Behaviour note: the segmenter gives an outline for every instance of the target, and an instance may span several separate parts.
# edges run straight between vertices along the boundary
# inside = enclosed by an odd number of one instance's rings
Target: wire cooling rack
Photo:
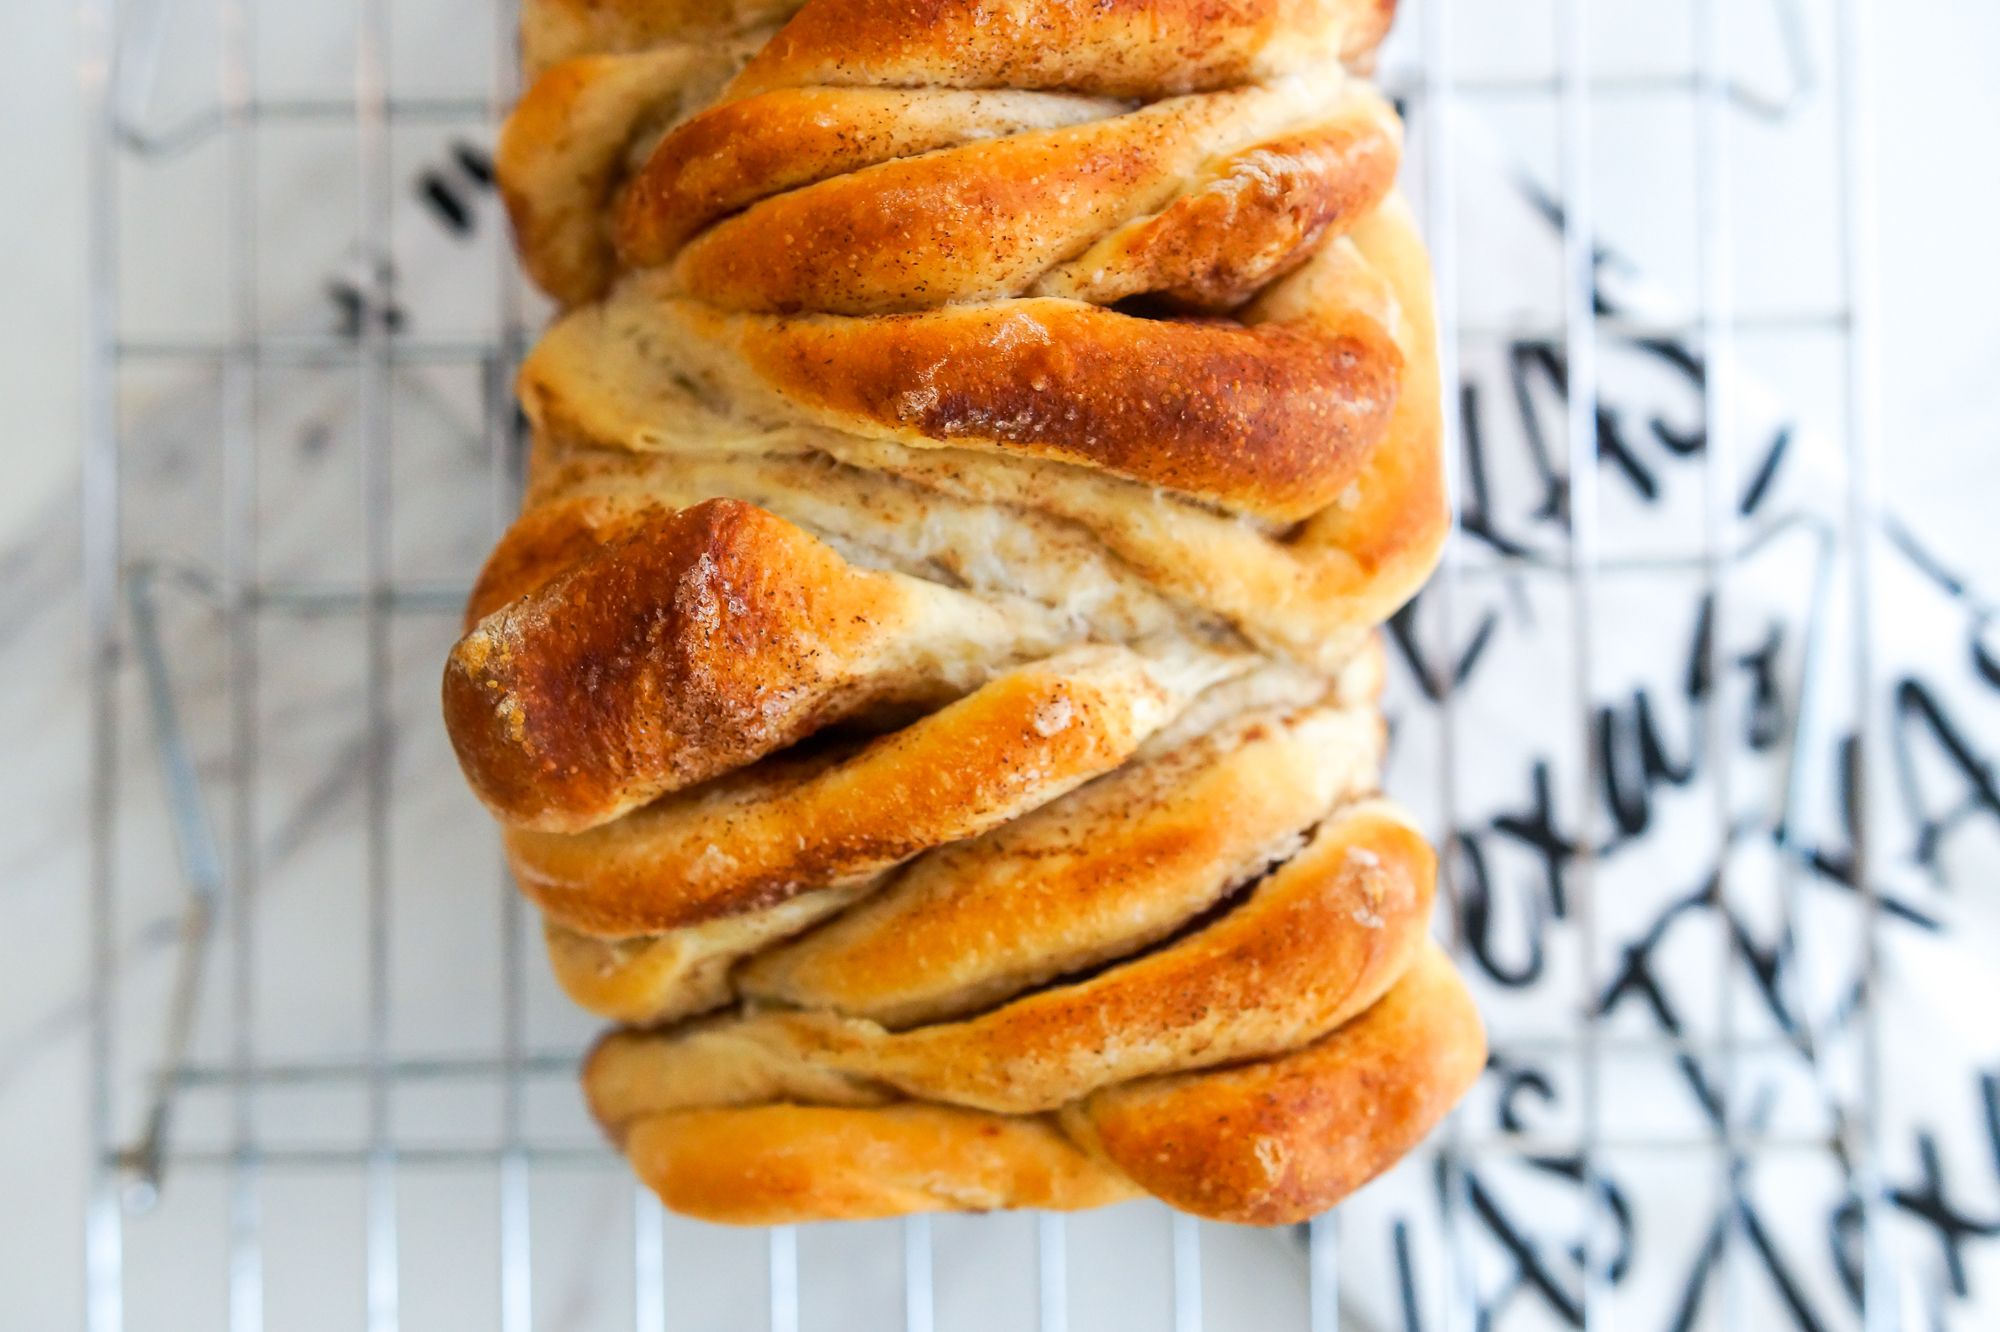
[[[1555,1030],[1490,1006],[1500,1098],[1551,1089],[1523,1053],[1563,1068],[1569,1117],[1550,1129],[1470,1109],[1393,1177],[1426,1202],[1419,1220],[1353,1209],[1291,1233],[1232,1231],[1137,1206],[1099,1217],[952,1218],[737,1235],[679,1223],[633,1187],[574,1106],[573,1061],[589,1030],[548,987],[527,919],[436,732],[434,683],[471,571],[513,504],[522,449],[509,374],[541,311],[519,285],[494,204],[487,144],[514,91],[511,0],[369,0],[319,16],[255,0],[82,0],[93,191],[85,569],[93,639],[92,1138],[98,1158],[86,1232],[89,1327],[439,1327],[1100,1328],[1777,1326],[1736,1255],[1772,1247],[1737,1182],[1787,1151],[1832,1161],[1850,1250],[1832,1325],[1897,1326],[1878,1226],[1874,893],[1863,795],[1848,869],[1865,927],[1845,943],[1865,979],[1842,1025],[1854,1054],[1841,1068],[1809,1021],[1774,1038],[1748,1032],[1725,978],[1705,1030],[1622,1028],[1607,1015],[1613,963],[1591,814],[1563,849],[1567,1017]],[[1873,522],[1870,457],[1877,436],[1866,0],[1631,5],[1569,0],[1506,7],[1545,60],[1487,61],[1494,7],[1409,0],[1381,75],[1414,124],[1407,185],[1423,209],[1439,280],[1446,382],[1494,343],[1557,371],[1547,464],[1566,539],[1552,555],[1490,538],[1483,474],[1460,476],[1468,530],[1418,609],[1430,633],[1456,641],[1487,582],[1535,580],[1561,617],[1567,682],[1532,703],[1560,713],[1556,797],[1589,812],[1616,756],[1599,742],[1604,607],[1636,573],[1688,574],[1715,611],[1758,535],[1735,504],[1739,339],[1810,339],[1838,360],[1846,531]],[[1605,528],[1598,477],[1611,442],[1597,389],[1602,349],[1614,340],[1697,349],[1702,517],[1670,550],[1630,555]],[[1633,107],[1682,118],[1691,133],[1689,315],[1661,320],[1606,300],[1599,219],[1619,203],[1592,156],[1604,119]],[[1834,273],[1811,300],[1755,308],[1737,298],[1730,146],[1744,126],[1818,139],[1835,172]],[[1522,125],[1547,154],[1545,213],[1560,237],[1549,301],[1499,315],[1464,310],[1465,266],[1480,263],[1461,130],[1486,120]],[[1716,1189],[1699,1262],[1726,1289],[1677,1308],[1617,1298],[1631,1227],[1603,1163],[1635,1154],[1669,1161],[1663,1191]],[[1482,766],[1481,724],[1419,666],[1433,721],[1402,742],[1434,746],[1434,792],[1402,789],[1447,843],[1443,928],[1469,964],[1492,890],[1460,823],[1467,775]],[[1861,706],[1871,679],[1865,572],[1858,560],[1831,594],[1853,603],[1837,635],[1812,611],[1775,840],[1782,851],[1814,762],[1800,742],[1813,716]],[[1731,1091],[1771,1045],[1806,1053],[1825,1115],[1794,1131],[1736,1112]],[[1695,1132],[1659,1128],[1616,1093],[1624,1059],[1656,1057],[1700,1072],[1719,1111]],[[1488,1163],[1523,1163],[1572,1187],[1527,1212],[1567,1241],[1536,1247],[1497,1203]],[[1596,36],[1626,10],[1673,11],[1688,41],[1651,63],[1604,55]],[[1708,776],[1711,836],[1728,847],[1733,806],[1720,759]],[[1787,1277],[1778,1302],[1802,1327],[1826,1324]],[[1471,415],[1452,415],[1454,467],[1477,457]],[[1848,770],[1864,793],[1872,746],[1861,721]],[[1732,668],[1713,634],[1696,648],[1712,679]],[[1709,900],[1728,902],[1727,854]]]

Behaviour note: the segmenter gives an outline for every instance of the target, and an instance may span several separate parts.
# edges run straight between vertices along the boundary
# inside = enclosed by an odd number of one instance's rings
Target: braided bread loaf
[[[1465,1090],[1484,1060],[1481,1027],[1451,966],[1427,941],[1432,853],[1375,790],[1383,740],[1375,627],[1418,587],[1446,530],[1426,262],[1394,187],[1400,127],[1384,101],[1352,75],[1387,27],[1386,0],[532,0],[522,30],[532,85],[503,132],[499,169],[526,267],[566,311],[525,361],[519,390],[535,439],[525,508],[482,572],[443,683],[446,720],[469,781],[500,822],[520,888],[544,911],[552,964],[577,1001],[632,1028],[602,1042],[584,1072],[590,1105],[648,1183],[680,1212],[747,1223],[1017,1206],[1080,1208],[1147,1193],[1204,1216],[1271,1223],[1314,1214],[1395,1161]]]

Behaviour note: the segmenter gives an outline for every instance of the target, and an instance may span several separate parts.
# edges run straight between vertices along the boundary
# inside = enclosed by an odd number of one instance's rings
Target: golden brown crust
[[[1362,806],[1334,819],[1300,855],[1278,868],[1231,911],[1178,941],[1082,980],[1029,994],[976,1017],[894,1033],[870,1022],[815,1013],[777,1014],[747,1020],[800,1047],[809,1061],[897,1087],[910,1095],[988,1110],[1019,1113],[1051,1109],[1107,1085],[1174,1069],[1197,1068],[1281,1052],[1320,1036],[1372,1004],[1405,970],[1422,945],[1432,897],[1434,862],[1429,846],[1386,808]]]
[[[1155,214],[1137,220],[1102,238],[1082,255],[1042,276],[1035,292],[1105,304],[1143,294],[1156,294],[1179,308],[1220,313],[1238,308],[1273,280],[1299,266],[1330,230],[1344,230],[1383,202],[1393,185],[1399,161],[1398,138],[1391,111],[1372,95],[1355,94],[1350,105],[1329,122],[1258,143],[1216,163],[1207,178]]]
[[[774,517],[745,504],[720,500],[678,513],[650,512],[636,518],[622,536],[526,596],[484,617],[454,648],[445,678],[444,713],[462,764],[480,798],[515,827],[578,830],[772,751],[857,706],[873,652],[910,615],[907,601],[885,578],[850,573],[832,553]]]
[[[1304,834],[1334,806],[1362,794],[1373,781],[1381,753],[1382,725],[1371,710],[1313,709],[1294,714],[1253,713],[1150,761],[1139,762],[982,837],[931,854],[838,920],[802,939],[764,951],[743,969],[737,986],[749,998],[870,1019],[893,1028],[970,1013],[1063,975],[1077,974],[1154,944],[1294,852]]]
[[[1351,225],[1392,175],[1397,138],[1379,101],[1321,70],[1331,95],[1306,78],[1169,98],[1113,116],[1078,98],[1023,92],[963,93],[929,80],[923,89],[781,86],[715,107],[669,133],[626,189],[618,228],[627,265],[673,265],[627,279],[626,305],[693,303],[665,338],[646,340],[646,356],[673,358],[673,342],[702,341],[733,350],[759,395],[835,427],[912,442],[965,443],[1080,464],[1288,524],[1330,504],[1376,446],[1397,396],[1403,358],[1368,274],[1348,267],[1300,319],[1185,324],[1019,297],[1036,286],[1106,301],[1151,290],[1196,309],[1223,309],[1300,264],[1325,233]],[[538,197],[524,182],[561,173],[534,164],[564,156],[541,127],[505,142],[500,171],[523,219],[522,240],[563,300],[598,293],[609,259],[602,234],[568,224],[602,198],[614,146],[599,139],[583,153],[585,184]],[[1349,5],[1248,5],[1245,13],[1210,16],[1246,32],[1266,21],[1350,24]],[[1146,16],[1148,42],[1133,42],[1134,12],[1109,17],[1116,50],[1149,49],[1187,13],[1170,4]],[[1031,5],[1005,15],[945,4],[926,21],[1071,22]],[[531,365],[525,392],[547,418],[575,395]],[[764,49],[765,56],[840,6],[817,0]],[[936,68],[955,67],[933,32],[925,35]],[[646,316],[628,310],[614,336],[631,336]],[[710,386],[739,398],[747,383]],[[537,109],[534,126],[561,119]],[[567,87],[563,68],[543,82]]]
[[[873,1106],[893,1103],[897,1098],[886,1088],[801,1058],[798,1049],[749,1024],[725,1018],[707,1018],[678,1025],[670,1034],[634,1031],[614,1031],[597,1042],[584,1061],[580,1080],[591,1114],[612,1139],[622,1141],[633,1125],[645,1119],[686,1110],[745,1107],[781,1102],[843,1106]]]
[[[487,559],[476,580],[466,608],[464,628],[469,631],[489,615],[528,595],[611,545],[631,538],[659,520],[662,506],[643,497],[590,495],[530,508],[508,529]]]
[[[1040,299],[856,321],[821,316],[742,323],[740,348],[748,364],[801,408],[838,424],[854,421],[887,433],[1005,447],[1074,462],[1286,521],[1311,514],[1332,500],[1354,476],[1392,408],[1401,356],[1391,340],[1359,321],[1338,331],[1275,325],[1255,327],[1138,318],[1080,303]],[[956,367],[947,381],[933,374],[940,364]]]
[[[523,0],[521,30],[523,68],[531,82],[552,65],[574,57],[639,51],[666,42],[700,43],[745,33],[764,25],[779,22],[798,8],[802,0]]]
[[[1215,1220],[1267,1225],[1293,1223],[1323,1212],[1391,1166],[1431,1131],[1478,1077],[1485,1060],[1485,1036],[1469,994],[1440,950],[1429,946],[1396,985],[1367,1012],[1314,1044],[1281,1056],[1231,1069],[1162,1077],[1101,1091],[1063,1114],[1066,1127],[1150,1193],[1175,1207]]]
[[[1436,354],[1437,335],[1428,263],[1413,221],[1402,201],[1392,198],[1386,206],[1358,223],[1348,240],[1397,290],[1398,344],[1406,349],[1404,390],[1398,397],[1381,445],[1372,451],[1356,479],[1351,495],[1319,512],[1303,526],[1293,543],[1303,557],[1326,569],[1344,567],[1376,619],[1385,619],[1416,591],[1434,568],[1451,523],[1440,447],[1443,401]],[[1354,593],[1328,585],[1323,594],[1344,599]],[[1300,297],[1306,293],[1279,287],[1275,297]],[[1337,551],[1339,561],[1321,561]]]
[[[1444,500],[1435,343],[1422,250],[1406,208],[1395,198],[1355,225],[1346,248],[1324,247],[1311,263],[1277,285],[1283,311],[1312,310],[1349,299],[1362,279],[1378,273],[1394,296],[1395,333],[1410,391],[1398,393],[1383,442],[1369,453],[1348,487],[1293,532],[1275,537],[1202,507],[1172,503],[1083,469],[917,448],[827,433],[802,442],[789,432],[773,438],[794,449],[804,445],[954,499],[1047,514],[1082,528],[1137,574],[1171,595],[1231,621],[1260,648],[1331,671],[1418,587],[1435,562],[1450,522]],[[533,351],[522,373],[523,403],[544,440],[640,456],[699,455],[661,427],[667,421],[690,433],[719,428],[680,383],[680,371],[643,351],[693,334],[672,302],[634,305],[615,299],[561,321]],[[717,381],[748,410],[763,411],[763,385]],[[858,417],[832,424],[865,429]]]
[[[741,766],[870,707],[942,702],[1013,648],[1017,636],[1004,615],[916,580],[854,569],[827,546],[763,510],[732,500],[714,500],[674,513],[653,508],[619,523],[619,537],[482,620],[453,649],[443,683],[446,723],[466,775],[481,799],[513,828],[580,832],[663,795]],[[581,545],[563,536],[560,559]]]
[[[777,90],[711,107],[668,133],[624,186],[615,220],[619,257],[628,268],[665,265],[693,235],[716,220],[769,197],[878,164],[976,140],[1002,137],[1107,116],[1120,109],[1120,103],[1068,95],[1018,92],[815,87]]]
[[[1143,1196],[1130,1182],[1077,1147],[1047,1119],[997,1116],[956,1108],[906,1103],[876,1110],[778,1104],[743,1109],[684,1112],[641,1120],[631,1128],[624,1147],[636,1173],[674,1212],[724,1224],[774,1225],[823,1220],[860,1220],[939,1211],[979,1211],[1020,1208],[1066,1211],[1097,1207]]]
[[[1052,0],[911,0],[888,6],[865,0],[810,0],[739,75],[729,95],[812,84],[1057,89],[1118,97],[1167,95],[1239,85],[1337,59],[1353,63],[1365,58],[1387,33],[1395,0],[1103,0],[1083,6]]]
[[[864,166],[769,197],[709,229],[679,253],[674,272],[686,295],[716,308],[767,313],[888,314],[1011,297],[1095,238],[1167,205],[1215,158],[1293,133],[1325,100],[1297,85],[1283,84],[1171,99],[1077,124],[976,139]]]
[[[908,873],[885,878],[857,874],[842,886],[815,885],[778,905],[634,937],[595,938],[552,923],[547,930],[550,961],[564,990],[582,1006],[609,1018],[646,1026],[725,1005],[738,994],[873,1018],[894,1026],[959,1014],[1144,947],[1295,850],[1302,828],[1373,783],[1384,732],[1373,710],[1384,658],[1378,644],[1356,656],[1323,704],[1292,713],[1256,709],[1308,704],[1320,686],[1283,672],[1244,677],[1204,694],[1141,747],[1142,758],[995,831],[924,855]],[[713,874],[735,862],[704,849],[681,872]],[[717,827],[717,842],[763,854],[749,830]],[[792,947],[774,947],[842,911],[847,914]],[[589,876],[598,868],[586,859],[576,869]],[[517,877],[534,875],[516,859]],[[767,759],[766,772],[789,765]]]
[[[562,62],[535,82],[503,126],[496,154],[497,180],[512,223],[523,262],[533,280],[562,303],[573,304],[596,297],[608,286],[615,270],[602,215],[619,179],[628,143],[642,125],[670,114],[680,104],[683,86],[715,58],[695,49],[671,48],[625,56],[588,56]]]
[[[733,1001],[736,992],[731,972],[745,956],[807,929],[870,893],[874,884],[867,880],[826,888],[764,908],[658,933],[606,939],[583,934],[550,920],[545,923],[545,943],[551,969],[564,992],[581,1007],[610,1020],[646,1027],[717,1009]]]
[[[1065,1107],[1054,1121],[1096,1169],[1078,1164],[1045,1134],[1049,1118],[998,1115],[896,1100],[881,1087],[816,1066],[793,1049],[745,1040],[741,1024],[707,1024],[673,1041],[638,1035],[613,1036],[594,1050],[583,1076],[595,1116],[629,1152],[641,1177],[677,1210],[708,1219],[766,1222],[882,1216],[957,1206],[1090,1206],[1146,1193],[1207,1219],[1259,1225],[1289,1224],[1325,1211],[1384,1171],[1431,1130],[1478,1076],[1485,1059],[1484,1033],[1465,986],[1437,946],[1428,944],[1394,987],[1366,1011],[1315,1043],[1278,1056],[1225,1068],[1161,1076],[1107,1089]],[[969,1174],[980,1181],[981,1201],[972,1203],[954,1182]],[[930,1188],[911,1187],[919,1158],[932,1174]],[[851,1172],[861,1162],[883,1182],[876,1188]],[[1060,1190],[1041,1174],[1060,1162]]]
[[[1171,712],[1172,700],[1140,659],[1120,649],[1085,648],[1002,676],[963,699],[851,753],[756,765],[698,789],[671,796],[579,834],[508,829],[506,847],[520,887],[546,914],[574,930],[615,938],[679,928],[769,908],[804,892],[837,889],[877,874],[929,847],[977,836],[1122,763]]]
[[[1388,23],[1389,0],[526,0],[525,59],[541,76],[504,135],[498,170],[530,273],[570,309],[524,364],[519,389],[534,434],[526,512],[487,562],[445,679],[446,718],[470,781],[501,820],[519,883],[543,911],[556,976],[583,1005],[650,1030],[605,1039],[583,1070],[592,1112],[672,1208],[751,1224],[1011,1206],[1085,1207],[1146,1193],[1216,1219],[1285,1222],[1328,1206],[1410,1146],[1477,1072],[1481,1039],[1460,985],[1424,941],[1434,868],[1428,847],[1373,791],[1382,742],[1374,629],[1417,586],[1444,534],[1437,370],[1422,249],[1392,188],[1401,130],[1382,99],[1353,80]]]

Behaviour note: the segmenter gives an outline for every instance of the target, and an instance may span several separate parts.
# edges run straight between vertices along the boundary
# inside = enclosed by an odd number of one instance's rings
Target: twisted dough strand
[[[1389,23],[1388,0],[527,0],[523,59],[536,79],[503,133],[499,169],[526,269],[566,310],[524,364],[519,389],[536,439],[524,513],[487,562],[444,679],[445,717],[470,783],[501,822],[518,882],[544,912],[555,971],[579,1003],[639,1028],[604,1041],[584,1072],[593,1110],[668,1204],[701,1217],[755,1223],[955,1208],[1092,1206],[1148,1192],[1205,1216],[1273,1223],[1318,1212],[1407,1151],[1478,1072],[1484,1044],[1461,983],[1426,941],[1432,854],[1374,790],[1382,745],[1374,628],[1422,581],[1444,532],[1435,362],[1424,256],[1393,188],[1401,131],[1390,108],[1355,77]]]

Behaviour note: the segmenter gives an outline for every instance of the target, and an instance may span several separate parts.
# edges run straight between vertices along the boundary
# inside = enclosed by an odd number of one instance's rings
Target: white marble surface
[[[17,189],[0,225],[10,301],[0,334],[0,375],[13,435],[0,466],[0,731],[8,817],[0,822],[0,972],[9,980],[0,1020],[0,1326],[77,1326],[81,1310],[85,1099],[82,623],[75,525],[83,211],[72,17],[54,3],[0,6],[0,157]],[[1989,237],[2000,189],[1985,141],[2000,120],[2000,94],[1987,69],[2000,45],[2000,6],[1916,0],[1885,15],[1875,62],[1881,88],[1886,498],[1962,570],[2000,588],[2000,547],[1991,539],[1993,422],[2000,419],[2000,250]],[[277,744],[257,813],[268,865],[265,927],[296,950],[265,960],[256,983],[265,1053],[309,1059],[359,1050],[355,831],[360,815],[349,755],[355,672],[337,633],[306,628],[265,644],[265,677],[285,683],[260,705]],[[398,633],[398,716],[412,719],[398,789],[422,794],[395,810],[396,877],[407,904],[397,970],[398,1048],[414,1053],[493,1043],[492,953],[500,938],[496,859],[469,801],[453,793],[441,740],[419,726],[448,617],[430,617]],[[548,1327],[587,1327],[623,1314],[628,1195],[610,1166],[549,1174],[536,1182],[537,1307]],[[273,1237],[269,1326],[358,1325],[359,1197],[348,1180],[298,1171],[271,1184],[266,1210],[287,1232]],[[158,449],[135,462],[135,542],[152,550],[207,555],[214,479],[200,391],[159,383],[133,431]],[[448,1221],[466,1207],[463,1181],[445,1171],[413,1173],[404,1190],[406,1327],[488,1326],[494,1322],[490,1233],[453,1238]],[[189,1177],[160,1213],[131,1228],[132,1326],[215,1327],[223,1296],[219,1245],[151,1245],[146,1232],[188,1218],[187,1232],[218,1236],[225,1199],[215,1178]],[[1143,1212],[1124,1222],[1082,1222],[1071,1257],[1082,1289],[1078,1327],[1110,1326],[1121,1311],[1165,1302],[1162,1245],[1127,1245],[1164,1224]],[[162,925],[178,900],[162,826],[142,812],[129,835],[124,948],[139,1044],[163,979]],[[352,498],[352,474],[304,452],[269,466],[266,503],[289,514],[310,494],[322,527],[273,521],[266,545],[269,572],[352,573],[323,542]],[[465,497],[482,494],[476,443],[462,437],[474,385],[436,376],[436,423],[408,481]],[[398,568],[416,578],[461,577],[483,547],[489,514],[466,506],[399,529]],[[1277,1247],[1214,1231],[1242,1260],[1220,1262],[1210,1304],[1257,1327],[1263,1300],[1294,1301],[1297,1277]],[[340,1095],[273,1100],[260,1113],[273,1142],[344,1139],[357,1131],[359,1106]],[[479,1092],[419,1094],[397,1108],[409,1133],[465,1141],[494,1133],[491,1099]],[[990,1270],[972,1258],[1018,1251],[1007,1271],[1030,1272],[1026,1223],[944,1223],[937,1230],[942,1274]],[[690,1231],[681,1237],[693,1323],[719,1327],[727,1291],[700,1276],[737,1270],[744,1242]],[[879,1267],[893,1290],[895,1238],[809,1240],[807,1276]],[[1606,197],[1642,200],[1655,156],[1687,149],[1638,137],[1606,152]],[[1621,243],[1671,273],[1688,251],[1640,205],[1606,216]],[[1745,241],[1769,290],[1813,287],[1816,244]],[[1009,1292],[941,1278],[942,1326],[984,1329]],[[581,1041],[586,1030],[543,985],[530,999],[530,1043],[550,1050]],[[341,175],[288,177],[282,156],[268,170],[306,235]],[[1533,43],[1532,20],[1462,18],[1470,59]],[[1602,40],[1644,50],[1662,7],[1605,0]],[[275,319],[310,310],[321,268],[274,265],[268,295]],[[274,51],[313,50],[330,5],[308,20],[265,4],[264,25]],[[157,809],[157,780],[144,758],[147,737],[129,708],[130,807]],[[584,1140],[559,1078],[527,1110],[539,1130]],[[1794,397],[1830,399],[1839,388],[1826,365],[1769,366]],[[1814,191],[1825,167],[1775,153],[1760,188]],[[332,390],[303,375],[268,391],[306,423]],[[213,763],[228,700],[214,693],[190,701],[190,717]],[[185,611],[175,632],[197,679],[215,647],[197,616]],[[151,301],[171,314],[179,290],[208,282],[199,269],[164,276]],[[881,1326],[883,1311],[831,1311],[808,1326]],[[410,5],[408,51],[448,42]],[[218,1134],[219,1106],[190,1105],[188,1134]],[[163,227],[204,225],[193,207],[141,219]],[[496,270],[483,258],[464,261],[468,287]],[[185,510],[162,499],[178,485],[190,496]],[[497,1225],[490,1198],[469,1213]],[[440,65],[478,60],[453,46]]]

